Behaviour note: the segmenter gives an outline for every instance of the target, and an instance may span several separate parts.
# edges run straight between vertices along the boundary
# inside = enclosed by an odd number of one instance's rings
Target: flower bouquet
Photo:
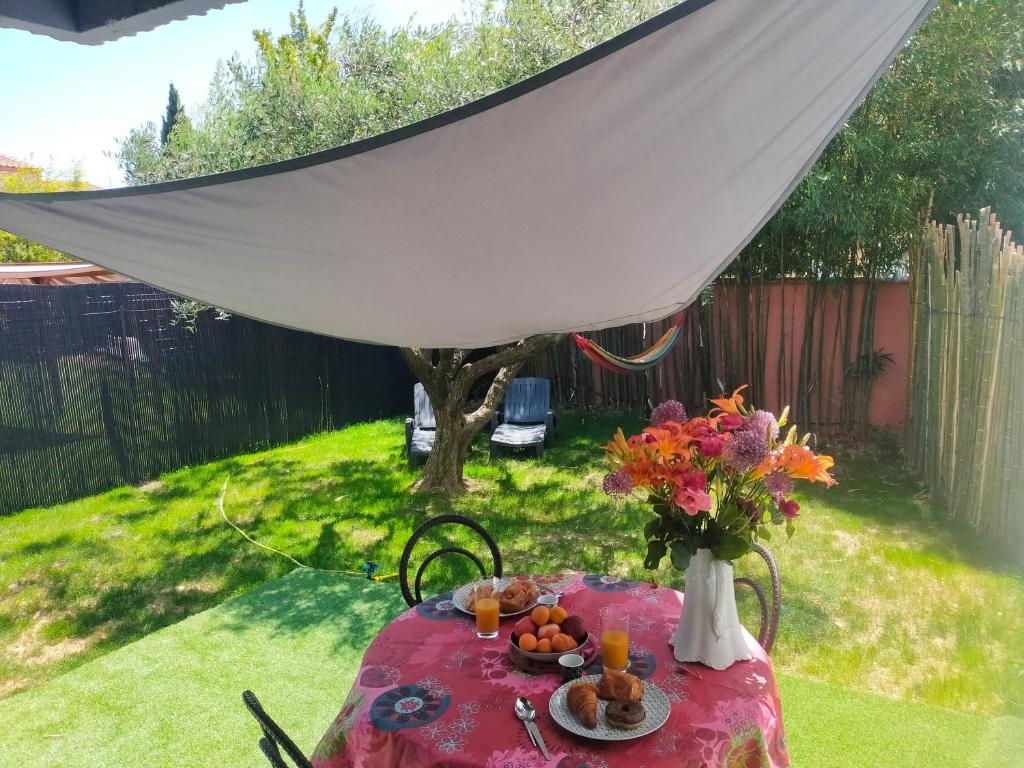
[[[758,540],[770,540],[772,526],[784,526],[791,537],[801,507],[791,496],[797,479],[834,485],[830,472],[832,457],[816,454],[808,447],[809,433],[800,438],[794,425],[784,434],[789,408],[778,417],[767,411],[745,407],[741,386],[729,397],[709,401],[715,406],[707,415],[688,419],[682,404],[669,400],[653,410],[650,427],[627,439],[620,428],[605,449],[611,468],[603,483],[605,492],[615,497],[633,496],[650,504],[654,515],[643,528],[647,547],[644,566],[655,569],[667,554],[674,568],[687,572],[687,604],[693,605],[692,597],[710,600],[709,615],[714,617],[712,629],[719,646],[731,623],[735,623],[733,634],[741,635],[735,609],[731,561],[750,553]],[[691,594],[698,571],[706,584],[717,584],[710,595]],[[719,656],[742,654],[738,636],[724,641],[734,649]],[[685,627],[685,604],[680,629],[684,635],[694,633]],[[677,632],[676,655],[686,654]],[[708,661],[701,656],[712,652],[695,650],[696,660]]]

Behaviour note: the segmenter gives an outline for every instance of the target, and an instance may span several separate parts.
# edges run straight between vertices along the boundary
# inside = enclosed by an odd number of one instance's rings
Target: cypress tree
[[[176,124],[181,120],[187,120],[181,101],[179,93],[172,82],[169,87],[168,100],[162,124],[160,135],[161,146],[166,146],[169,140],[171,132]]]

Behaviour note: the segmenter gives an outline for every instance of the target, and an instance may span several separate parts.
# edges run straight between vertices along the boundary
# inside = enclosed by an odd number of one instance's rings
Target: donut
[[[605,711],[605,716],[610,726],[617,729],[628,730],[636,729],[642,725],[646,717],[643,705],[638,702],[627,702],[613,701],[608,704]]]

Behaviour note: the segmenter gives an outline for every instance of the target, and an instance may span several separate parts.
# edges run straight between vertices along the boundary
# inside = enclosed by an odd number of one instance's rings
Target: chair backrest
[[[545,422],[550,406],[550,381],[545,378],[516,378],[511,383],[505,396],[504,419],[505,423],[541,423]]]
[[[494,565],[492,575],[498,577],[502,576],[502,560],[498,546],[489,533],[476,521],[460,515],[441,515],[427,521],[416,529],[405,546],[399,568],[399,578],[403,596],[409,606],[413,607],[422,602],[421,587],[423,575],[428,565],[435,560],[446,555],[457,554],[469,558],[478,568],[482,577],[488,576],[484,564],[476,555],[462,547],[454,546],[446,546],[436,550],[427,555],[416,571],[413,586],[409,585],[409,562],[415,546],[420,539],[431,530],[439,526],[448,525],[464,526],[478,534],[485,542],[490,552]]]
[[[780,617],[782,597],[780,577],[776,562],[770,551],[760,544],[755,544],[753,551],[760,555],[765,561],[769,569],[772,591],[772,598],[770,606],[761,586],[751,579],[744,577],[736,578],[734,582],[751,588],[758,600],[760,612],[760,626],[758,641],[767,653],[771,652],[775,641]]]
[[[436,424],[434,414],[430,400],[421,382],[414,385],[414,426],[417,428],[436,429]]]
[[[245,690],[242,695],[244,703],[259,724],[264,734],[258,744],[270,763],[275,768],[289,768],[282,755],[281,750],[285,752],[297,768],[312,768],[312,764],[274,720],[269,716],[255,696],[251,691]]]

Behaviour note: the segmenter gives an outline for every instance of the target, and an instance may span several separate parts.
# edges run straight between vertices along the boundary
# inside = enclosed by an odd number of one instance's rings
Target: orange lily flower
[[[712,416],[718,413],[726,413],[742,415],[744,398],[739,394],[742,390],[746,389],[748,385],[743,385],[735,390],[729,398],[713,399],[708,400],[717,407],[709,412]]]
[[[797,445],[788,445],[783,448],[782,454],[777,458],[777,467],[795,478],[808,480],[812,482],[824,482],[828,487],[837,483],[828,471],[834,464],[833,457],[825,455],[817,456],[805,446]]]

